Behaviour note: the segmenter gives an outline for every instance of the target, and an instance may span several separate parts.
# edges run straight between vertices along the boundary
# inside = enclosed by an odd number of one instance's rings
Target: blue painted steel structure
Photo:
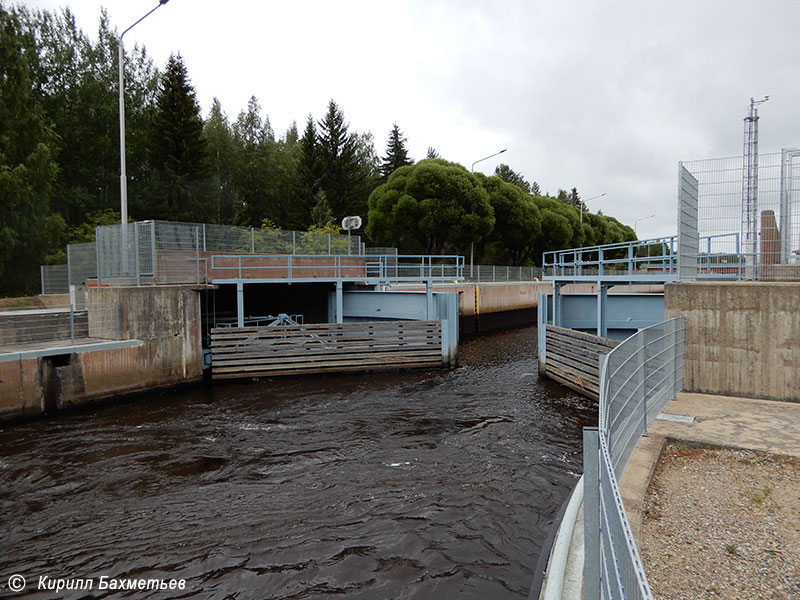
[[[211,255],[208,282],[217,285],[233,284],[237,287],[237,326],[244,326],[244,287],[248,284],[279,283],[290,285],[294,283],[331,283],[335,285],[333,300],[333,322],[342,323],[344,318],[344,284],[364,284],[373,286],[377,290],[381,284],[401,282],[424,282],[426,286],[427,313],[432,314],[434,305],[433,282],[458,282],[464,280],[464,256],[408,255],[356,256],[321,255],[317,256],[269,255],[226,255]]]

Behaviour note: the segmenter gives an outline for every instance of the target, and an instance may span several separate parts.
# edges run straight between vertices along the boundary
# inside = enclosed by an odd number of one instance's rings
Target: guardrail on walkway
[[[630,337],[606,355],[601,366],[599,428],[584,428],[584,516],[585,538],[584,582],[587,600],[615,598],[652,600],[652,596],[621,498],[618,481],[639,439],[668,402],[681,390],[683,381],[683,354],[685,335],[685,322],[683,318],[676,318],[643,329]]]
[[[287,281],[304,280],[359,279],[383,282],[404,281],[451,281],[463,279],[464,261],[463,256],[399,255],[377,256],[336,256],[322,255],[304,256],[282,255],[247,255],[211,255],[207,274],[198,277],[208,282],[224,280],[261,279]]]

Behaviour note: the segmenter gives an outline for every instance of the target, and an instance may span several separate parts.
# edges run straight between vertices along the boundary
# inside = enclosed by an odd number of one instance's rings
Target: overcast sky
[[[725,0],[605,0],[489,0],[325,1],[171,0],[126,35],[125,45],[142,44],[161,69],[172,52],[182,54],[205,117],[216,95],[232,122],[254,94],[279,136],[296,120],[301,131],[309,113],[319,120],[332,97],[343,110],[352,130],[373,132],[377,153],[383,156],[390,127],[396,121],[407,138],[411,157],[422,160],[431,145],[445,158],[470,168],[472,162],[505,148],[507,153],[474,166],[488,175],[502,161],[551,194],[576,186],[583,199],[607,194],[587,204],[632,226],[637,219],[639,238],[676,233],[677,161],[742,155],[743,123],[751,97],[771,96],[759,110],[760,150],[765,153],[800,145],[800,34],[800,0],[763,0],[748,3]],[[23,3],[31,7],[53,9],[69,5],[82,29],[94,38],[102,4],[107,6],[112,23],[121,32],[157,4],[157,0],[98,1],[94,0],[34,0]]]

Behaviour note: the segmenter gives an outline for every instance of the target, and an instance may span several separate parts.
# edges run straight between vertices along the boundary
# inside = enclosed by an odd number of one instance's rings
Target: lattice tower
[[[770,98],[766,96],[758,102],[751,98],[748,114],[744,120],[744,166],[742,204],[741,229],[740,233],[744,252],[753,257],[757,251],[757,226],[758,164],[758,106]]]

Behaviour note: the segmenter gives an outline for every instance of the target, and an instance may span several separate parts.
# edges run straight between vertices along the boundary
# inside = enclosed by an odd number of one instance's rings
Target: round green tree
[[[403,252],[414,253],[441,254],[445,252],[466,252],[471,244],[479,242],[490,234],[495,224],[495,219],[488,193],[473,174],[460,165],[439,159],[425,159],[414,165],[401,167],[393,172],[387,182],[378,187],[370,194],[367,233],[373,242],[384,245],[397,245]]]

